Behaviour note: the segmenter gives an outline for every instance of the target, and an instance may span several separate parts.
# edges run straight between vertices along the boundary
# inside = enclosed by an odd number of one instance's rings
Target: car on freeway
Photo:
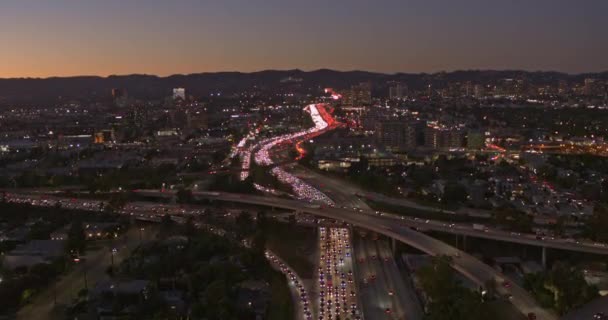
[[[593,320],[608,320],[608,316],[604,313],[603,312],[600,312],[595,314],[594,313]]]

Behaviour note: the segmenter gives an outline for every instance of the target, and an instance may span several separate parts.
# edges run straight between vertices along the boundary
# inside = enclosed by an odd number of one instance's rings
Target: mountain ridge
[[[0,105],[19,104],[50,104],[69,100],[98,101],[111,99],[110,93],[113,88],[125,89],[131,97],[143,99],[161,99],[171,94],[171,89],[177,87],[185,87],[190,95],[197,97],[205,96],[212,92],[237,93],[251,89],[255,86],[258,90],[274,90],[288,85],[290,89],[305,88],[330,87],[342,89],[361,82],[370,82],[381,88],[391,81],[403,82],[411,88],[421,88],[429,84],[438,87],[450,82],[492,83],[505,78],[524,78],[535,84],[555,84],[560,80],[565,80],[571,83],[582,83],[585,78],[595,78],[608,81],[608,71],[591,73],[571,74],[553,71],[493,70],[459,70],[448,72],[426,73],[410,73],[398,72],[393,74],[358,70],[340,71],[329,69],[320,69],[309,71],[291,69],[289,70],[264,70],[253,72],[228,71],[181,74],[162,76],[143,74],[96,76],[85,75],[81,76],[38,78],[0,78]],[[281,81],[291,77],[302,81],[282,83]]]

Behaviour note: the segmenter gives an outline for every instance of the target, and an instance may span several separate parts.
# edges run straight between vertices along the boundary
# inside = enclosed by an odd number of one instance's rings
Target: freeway
[[[548,236],[539,236],[539,235],[505,231],[486,227],[476,227],[472,224],[456,223],[447,223],[445,222],[405,217],[391,217],[394,219],[400,219],[404,225],[421,230],[427,230],[443,232],[452,234],[468,236],[506,242],[549,248],[572,251],[603,255],[608,255],[608,247],[605,243],[593,242],[584,242],[568,238],[563,238]]]
[[[540,247],[602,255],[608,255],[608,245],[603,243],[579,241],[565,238],[537,236],[538,235],[512,232],[486,227],[482,229],[476,228],[471,224],[461,223],[451,223],[427,219],[414,218],[382,212],[365,210],[357,207],[351,208],[337,208],[294,200],[283,199],[275,197],[269,197],[213,192],[195,192],[194,195],[201,198],[217,199],[223,201],[257,204],[265,206],[271,206],[315,214],[315,209],[326,208],[325,212],[340,210],[361,215],[373,216],[382,219],[392,220],[392,223],[422,230],[436,231],[454,234],[481,238]],[[13,202],[30,202],[34,204],[51,198],[51,196],[29,190],[25,191],[19,190],[11,190],[6,196]],[[167,191],[151,190],[135,190],[134,192],[141,195],[155,197],[174,197],[175,191]],[[86,206],[77,208],[86,210],[90,207],[98,208],[98,201],[88,201]],[[68,209],[76,204],[63,197],[62,205]],[[159,208],[163,206],[155,205],[153,209],[160,214]]]
[[[423,314],[421,309],[417,302],[417,298],[412,288],[407,286],[394,260],[392,252],[386,241],[378,240],[371,240],[367,237],[357,237],[354,245],[358,272],[360,278],[356,280],[361,284],[361,300],[363,301],[364,313],[369,319],[379,319],[384,318],[396,320],[401,319],[422,320]]]
[[[406,286],[403,276],[396,263],[391,251],[386,242],[382,241],[374,241],[360,240],[355,242],[355,253],[359,262],[356,269],[357,282],[362,289],[362,306],[364,310],[364,315],[369,319],[385,318],[390,319],[422,319],[422,312],[417,302],[417,298],[413,288]],[[336,204],[344,207],[351,207],[360,212],[372,212],[371,208],[363,201],[357,197],[352,196],[353,190],[327,180],[321,175],[300,166],[295,166],[290,170],[301,179],[318,189],[322,189]],[[371,280],[372,275],[375,279]]]
[[[371,210],[367,203],[359,198],[353,195],[356,191],[348,186],[335,184],[332,180],[323,179],[325,177],[311,170],[309,170],[299,165],[293,165],[291,166],[287,166],[289,171],[312,186],[319,190],[321,190],[337,204],[344,206],[367,210]]]
[[[310,309],[309,297],[302,280],[281,258],[269,250],[265,250],[265,255],[267,259],[273,267],[283,273],[287,278],[290,291],[292,295],[292,299],[294,303],[294,312],[296,320],[313,320],[313,314]]]
[[[465,216],[483,219],[492,219],[493,215],[490,210],[486,210],[462,207],[456,210],[452,210],[420,204],[405,198],[388,196],[383,194],[366,190],[346,180],[332,176],[326,175],[299,165],[292,168],[292,170],[296,176],[300,177],[316,186],[321,190],[328,188],[331,189],[340,190],[344,193],[348,193],[350,197],[365,203],[362,199],[388,204],[394,206],[412,209],[423,212],[449,214]],[[534,223],[541,225],[548,225],[554,223],[554,219],[548,217],[534,216]],[[567,226],[578,226],[578,224],[570,221]]]
[[[452,214],[459,214],[458,212],[441,210],[437,208],[426,207],[405,199],[397,199],[374,193],[363,191],[358,187],[337,179],[329,178],[300,166],[296,166],[292,170],[294,174],[322,190],[331,197],[340,196],[335,200],[341,200],[348,198],[344,193],[351,193],[353,199],[349,201],[345,200],[341,202],[349,205],[342,209],[350,209],[367,214],[375,214],[390,218],[401,220],[403,224],[417,229],[443,232],[458,235],[469,236],[500,241],[541,247],[603,255],[608,255],[608,244],[597,242],[587,242],[574,239],[506,231],[485,226],[481,228],[470,223],[449,223],[427,219],[412,218],[402,215],[393,214],[385,212],[372,211],[364,202],[353,195],[359,195],[373,200],[420,210],[432,210],[443,213]],[[478,217],[489,218],[487,213],[472,211],[467,211],[467,215]]]
[[[478,285],[483,286],[487,281],[493,280],[500,284],[508,280],[499,272],[470,255],[453,247],[402,224],[396,223],[395,219],[374,215],[357,213],[350,210],[331,207],[322,207],[317,204],[308,204],[300,201],[250,195],[210,192],[194,192],[195,197],[221,201],[260,205],[298,211],[332,219],[340,220],[378,233],[402,242],[430,255],[445,255],[453,257],[453,267]],[[532,313],[536,315],[538,319],[556,319],[556,315],[551,312],[540,307],[526,290],[513,284],[508,289],[503,286],[499,286],[498,290],[500,294],[512,296],[510,300],[516,308],[526,315]],[[151,196],[173,196],[163,192],[151,190],[146,191],[140,190],[139,194]]]
[[[399,303],[406,313],[406,319],[414,320],[423,319],[424,315],[415,291],[409,279],[406,282],[401,274],[395,261],[393,252],[387,241],[376,241],[375,245],[378,252],[379,261],[383,264],[382,270],[387,270],[384,275],[394,287],[390,289],[394,292],[394,303]]]
[[[319,320],[328,319],[333,319],[336,317],[347,319],[361,319],[359,303],[357,297],[357,291],[353,276],[353,264],[351,250],[352,249],[348,229],[344,228],[333,228],[319,227],[319,253],[318,275],[319,295],[318,300]]]
[[[193,192],[194,196],[198,198],[205,198],[210,200],[267,206],[303,212],[318,216],[339,220],[355,225],[400,241],[430,255],[445,255],[453,257],[453,267],[481,287],[490,279],[502,284],[508,278],[472,256],[453,247],[402,224],[397,222],[394,218],[355,212],[351,210],[331,207],[322,207],[316,204],[293,200],[261,196],[212,192]],[[555,315],[549,311],[542,309],[524,289],[512,283],[510,289],[499,285],[498,290],[500,294],[509,295],[514,306],[524,314],[535,313],[538,319],[556,319]],[[139,190],[135,192],[145,196],[158,197],[175,197],[175,191]],[[14,198],[19,198],[22,202],[25,198],[11,194],[6,194],[10,202]],[[94,204],[90,209],[95,210],[98,206]],[[165,209],[162,214],[168,213]],[[153,215],[159,213],[149,212]]]
[[[323,117],[328,115],[324,112],[324,105],[311,104],[304,109],[309,112],[314,123],[314,127],[301,131],[270,138],[259,143],[260,147],[254,155],[254,159],[256,163],[262,166],[269,166],[274,165],[270,152],[275,147],[280,145],[293,143],[294,141],[312,138],[334,128],[336,125],[329,125],[333,122]],[[333,204],[333,201],[322,192],[310,186],[302,181],[279,166],[274,166],[269,172],[277,178],[280,182],[291,186],[296,197],[303,200],[312,200],[328,204]]]
[[[384,318],[387,310],[393,310],[393,317],[402,312],[395,312],[395,308],[392,304],[388,293],[389,289],[384,278],[377,276],[382,274],[378,269],[378,265],[371,259],[378,256],[376,252],[369,252],[366,242],[359,237],[355,237],[354,246],[354,253],[357,264],[357,281],[360,285],[360,296],[363,307],[363,311],[368,319],[379,319]]]
[[[357,207],[351,208],[323,207],[319,205],[307,204],[306,207],[310,210],[317,208],[325,208],[326,215],[318,214],[333,219],[326,214],[337,211],[352,213],[364,216],[371,216],[392,221],[391,223],[418,229],[443,232],[447,233],[481,238],[540,247],[602,255],[608,255],[608,245],[604,243],[578,241],[572,239],[553,237],[547,237],[507,231],[486,227],[482,229],[476,228],[472,224],[458,223],[451,223],[427,219],[414,218],[377,211],[368,211]],[[314,214],[318,213],[303,210],[302,201],[281,199],[277,198],[225,193],[194,192],[195,196],[226,201],[257,204],[291,209]],[[155,190],[138,190],[140,194],[152,196],[173,196],[168,193],[163,194]],[[288,204],[289,200],[293,203]]]

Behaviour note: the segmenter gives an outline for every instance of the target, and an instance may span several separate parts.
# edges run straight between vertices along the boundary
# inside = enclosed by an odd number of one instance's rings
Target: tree
[[[190,238],[192,238],[197,233],[197,229],[194,223],[194,219],[192,216],[188,216],[184,228],[184,235]]]
[[[122,193],[117,193],[119,194],[113,194],[108,201],[107,204],[104,209],[109,212],[116,213],[120,211],[126,204],[127,202],[127,198],[126,194]]]
[[[542,273],[532,273],[524,275],[524,283],[523,285],[526,290],[531,292],[540,305],[545,308],[554,308],[554,297],[552,293],[546,288],[545,289],[546,274]]]
[[[545,179],[552,180],[556,178],[557,176],[557,169],[554,167],[550,165],[544,164],[546,165],[542,165],[537,171],[537,174],[541,177]]]
[[[417,166],[412,166],[408,171],[408,175],[412,180],[414,184],[417,188],[421,188],[429,186],[435,178],[435,173],[430,167],[426,166],[419,167]]]
[[[599,204],[599,203],[595,205],[593,213],[588,222],[587,225],[589,236],[594,240],[600,242],[608,242],[608,209],[607,205]]]
[[[254,236],[252,243],[252,248],[255,252],[259,254],[263,254],[265,251],[267,238],[265,233],[261,230],[257,230]]]
[[[169,230],[173,225],[173,220],[172,220],[170,215],[169,214],[165,214],[161,219],[161,229],[165,232]]]
[[[50,238],[50,234],[52,231],[53,225],[41,221],[37,221],[30,229],[29,236],[28,234],[29,239],[44,240],[48,239]]]
[[[259,211],[257,214],[257,219],[256,217],[257,222],[256,223],[257,227],[263,231],[266,230],[267,226],[267,219],[268,219],[265,211]]]
[[[457,286],[451,266],[451,258],[447,256],[441,256],[439,257],[433,257],[431,265],[420,269],[418,272],[418,276],[421,282],[421,285],[425,292],[432,300],[437,301],[447,300],[451,294]]]
[[[79,254],[83,254],[86,249],[86,237],[82,222],[78,221],[74,221],[71,225],[68,234],[68,238],[66,248],[70,253]]]
[[[203,303],[206,308],[205,313],[209,319],[232,319],[235,311],[234,308],[234,304],[231,300],[228,290],[226,282],[219,278],[208,285],[204,293]]]
[[[254,229],[253,220],[251,216],[248,212],[243,211],[238,214],[235,220],[238,232],[242,237],[248,237],[252,233]]]
[[[566,216],[559,216],[556,221],[555,225],[554,226],[554,231],[556,235],[561,236],[563,235],[565,231],[565,227],[568,219]]]
[[[450,182],[445,186],[443,198],[445,203],[452,204],[457,203],[461,203],[466,201],[468,195],[465,187],[458,183]]]
[[[559,262],[554,265],[550,273],[548,281],[556,290],[556,299],[555,303],[557,311],[562,314],[581,306],[594,298],[598,296],[598,289],[587,284],[584,278],[583,274],[579,268],[575,268],[566,263]]]
[[[356,176],[365,173],[369,170],[369,162],[367,158],[363,157],[360,160],[360,161],[352,163],[348,170],[348,175],[351,176]]]
[[[564,314],[585,304],[598,296],[598,290],[595,286],[591,286],[587,284],[580,269],[563,262],[556,262],[549,271],[545,273],[529,274],[524,277],[524,288],[532,293],[541,306],[548,308],[553,308],[561,314]]]
[[[462,286],[455,278],[451,265],[451,258],[447,256],[442,256],[438,257],[434,257],[430,265],[422,268],[417,272],[422,286],[429,299],[429,308],[430,313],[426,318],[432,320],[460,320],[495,319],[498,315],[496,311],[488,305],[482,301],[480,293],[469,290]]]
[[[527,233],[532,232],[533,222],[533,218],[523,212],[510,208],[501,208],[494,212],[494,216],[497,222],[502,225],[510,229],[510,230]]]

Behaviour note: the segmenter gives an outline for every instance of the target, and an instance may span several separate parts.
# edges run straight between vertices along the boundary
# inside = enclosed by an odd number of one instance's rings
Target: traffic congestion
[[[284,274],[286,275],[293,290],[296,292],[299,303],[298,309],[299,309],[298,315],[299,319],[313,320],[313,315],[310,302],[310,297],[300,277],[293,270],[277,256],[272,252],[267,250],[265,253],[266,258],[277,268]]]
[[[271,149],[281,144],[291,142],[298,139],[306,139],[328,128],[328,124],[324,119],[319,110],[322,107],[313,104],[304,109],[308,111],[314,123],[314,127],[299,132],[287,134],[265,140],[259,143],[261,146],[258,151],[253,155],[256,163],[263,166],[269,166],[274,163],[270,153]],[[277,178],[280,182],[291,186],[296,198],[312,202],[317,202],[329,205],[334,205],[334,202],[325,194],[321,191],[311,186],[297,177],[289,173],[278,166],[271,169],[271,174]]]
[[[358,300],[356,285],[354,278],[353,271],[352,250],[349,231],[345,228],[333,228],[319,227],[319,242],[320,248],[318,274],[319,295],[318,300],[319,320],[339,319],[361,319],[361,313]]]

